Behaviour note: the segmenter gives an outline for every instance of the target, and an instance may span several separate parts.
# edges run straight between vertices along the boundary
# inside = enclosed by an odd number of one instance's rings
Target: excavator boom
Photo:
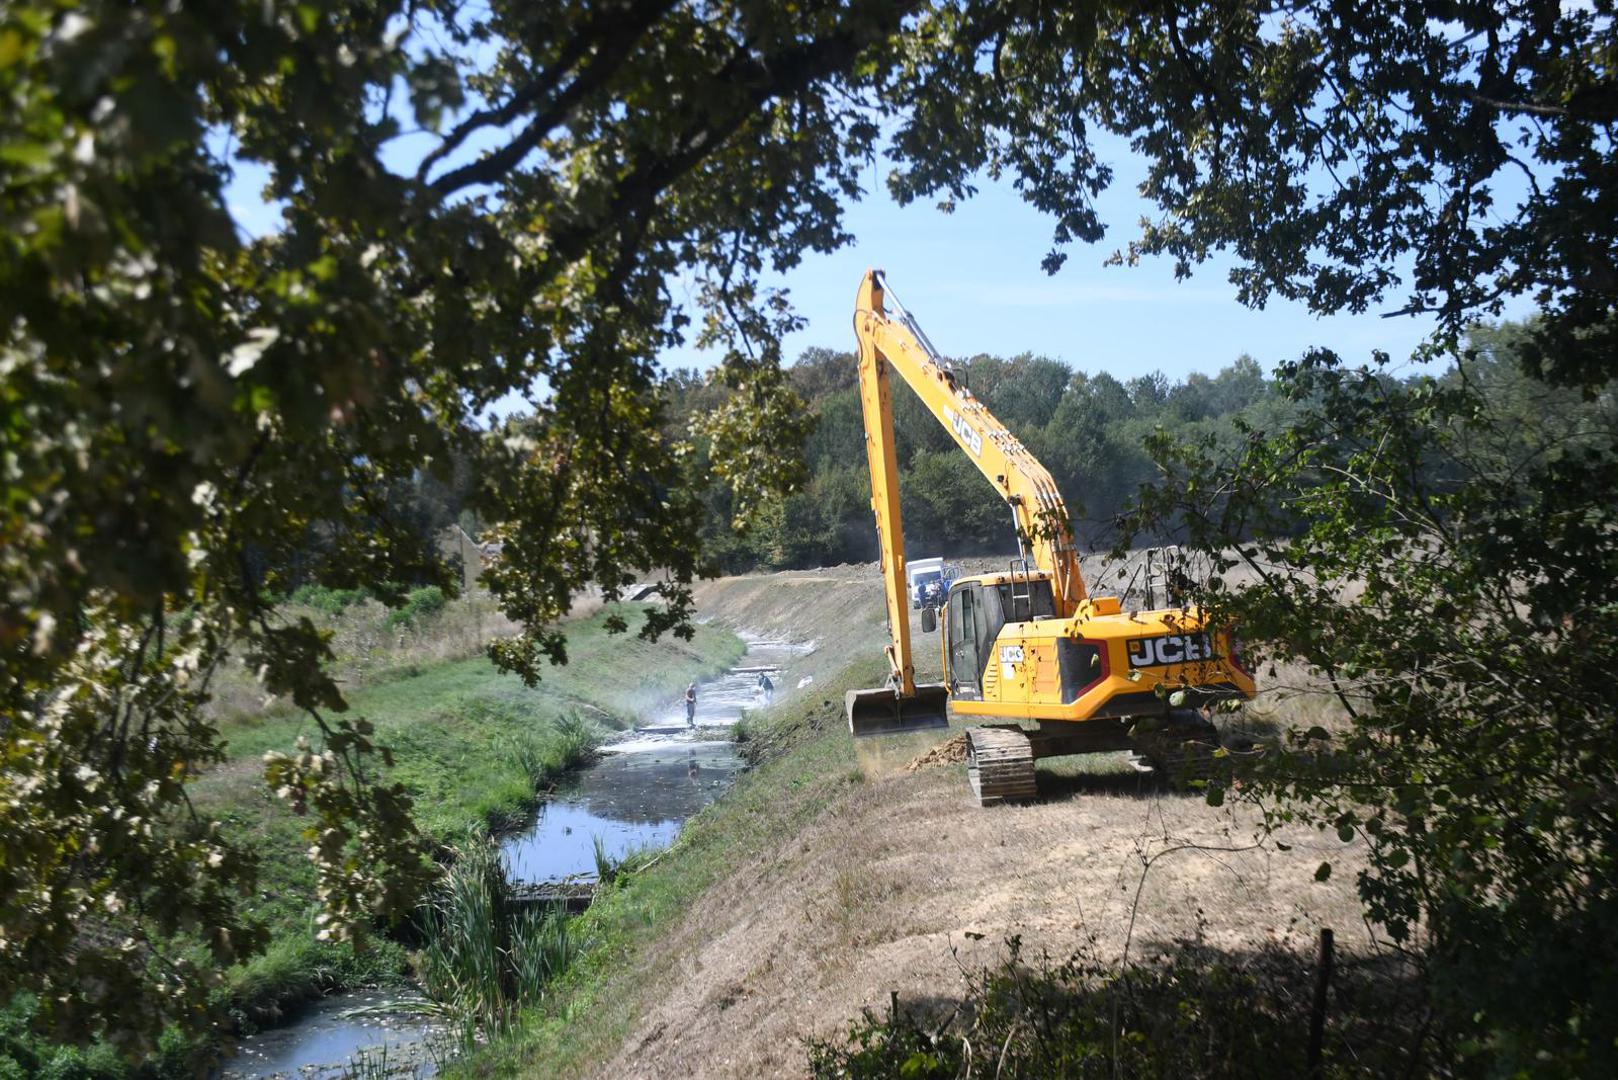
[[[853,731],[859,735],[892,734],[947,726],[947,688],[941,684],[917,685],[914,677],[907,598],[908,592],[893,425],[892,394],[888,363],[862,318],[873,303],[880,314],[882,301],[878,271],[867,272],[856,306],[855,324],[859,345],[859,384],[870,474],[871,505],[875,514],[891,641],[886,650],[890,671],[887,687],[848,691],[844,705]]]
[[[854,322],[859,348],[859,382],[871,484],[871,504],[876,519],[891,641],[886,650],[891,670],[887,687],[849,692],[845,708],[856,735],[886,734],[947,726],[947,689],[939,684],[919,686],[915,683],[906,596],[906,572],[889,371],[896,370],[1011,506],[1019,542],[1039,569],[1050,573],[1056,611],[1066,617],[1086,595],[1065,505],[1048,471],[972,395],[889,289],[880,270],[866,273],[857,296]],[[890,302],[898,314],[897,320],[887,314]]]

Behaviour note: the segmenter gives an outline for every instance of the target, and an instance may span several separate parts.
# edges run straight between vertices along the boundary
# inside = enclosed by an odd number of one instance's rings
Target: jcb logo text
[[[973,455],[980,455],[982,447],[982,436],[966,420],[951,409],[946,408],[945,413],[951,427]]]
[[[1129,663],[1132,668],[1186,663],[1213,659],[1215,655],[1210,637],[1205,634],[1184,634],[1132,640],[1128,642]]]

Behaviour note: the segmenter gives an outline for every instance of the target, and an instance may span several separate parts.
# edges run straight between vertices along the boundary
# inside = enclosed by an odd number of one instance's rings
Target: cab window
[[[950,682],[954,693],[970,695],[977,693],[981,669],[980,631],[984,622],[981,607],[981,587],[974,584],[958,588],[950,595],[947,618],[947,639]]]
[[[1033,619],[1055,617],[1053,590],[1050,580],[1032,580],[1002,584],[994,587],[998,595],[999,605],[1005,621],[1010,622],[1029,621]]]

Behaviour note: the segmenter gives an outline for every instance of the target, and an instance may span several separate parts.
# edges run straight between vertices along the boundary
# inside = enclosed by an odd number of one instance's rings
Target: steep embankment
[[[880,584],[870,567],[716,581],[698,590],[703,615],[740,630],[817,642],[782,682],[787,695],[744,730],[763,762],[727,799],[692,821],[677,847],[658,866],[604,900],[585,923],[598,946],[518,1042],[495,1049],[468,1066],[481,1074],[632,1076],[798,1074],[806,1069],[805,1038],[832,1035],[865,1007],[885,1006],[892,991],[913,1006],[946,1008],[963,990],[961,973],[1002,958],[1007,937],[1020,936],[1026,951],[1062,957],[1090,943],[1102,957],[1144,954],[1152,944],[1198,933],[1212,947],[1239,953],[1273,940],[1307,942],[1318,925],[1334,925],[1348,946],[1359,921],[1349,872],[1317,884],[1313,874],[1323,858],[1353,863],[1357,853],[1313,832],[1285,837],[1292,850],[1254,846],[1256,819],[1245,808],[1210,808],[1199,796],[1174,793],[1110,756],[1042,762],[1038,804],[981,809],[970,800],[961,764],[911,770],[905,765],[939,738],[856,746],[846,733],[841,707],[842,690],[879,679],[882,629]],[[921,637],[918,661],[935,668],[935,638]]]

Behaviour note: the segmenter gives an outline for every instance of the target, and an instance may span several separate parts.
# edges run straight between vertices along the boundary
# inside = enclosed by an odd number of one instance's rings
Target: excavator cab
[[[1041,573],[1015,570],[1010,574],[999,574],[963,579],[953,584],[945,610],[943,651],[945,666],[945,684],[958,700],[982,700],[988,665],[999,662],[996,649],[1001,630],[1008,622],[1024,622],[1056,617],[1051,581]]]

